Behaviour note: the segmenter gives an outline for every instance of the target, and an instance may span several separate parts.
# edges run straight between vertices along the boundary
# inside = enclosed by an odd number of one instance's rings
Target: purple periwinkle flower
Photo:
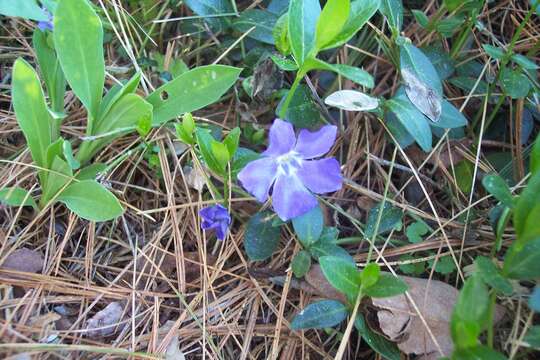
[[[44,8],[42,9],[47,16],[48,17],[48,21],[39,21],[38,24],[38,28],[42,31],[50,30],[51,32],[53,29],[53,15],[46,9]]]
[[[330,193],[342,188],[342,177],[339,162],[334,158],[316,159],[326,154],[334,144],[337,130],[336,126],[325,126],[315,132],[301,130],[297,140],[292,124],[276,118],[270,129],[269,136],[269,145],[262,158],[251,162],[238,174],[238,178],[244,188],[260,202],[265,202],[271,192],[273,208],[280,218],[285,221],[307,213],[317,205],[317,200],[313,193],[318,194]]]
[[[231,223],[231,218],[228,211],[224,206],[218,204],[212,206],[206,207],[200,210],[199,214],[203,220],[201,226],[203,230],[215,229],[217,238],[220,240],[225,240],[229,227]]]

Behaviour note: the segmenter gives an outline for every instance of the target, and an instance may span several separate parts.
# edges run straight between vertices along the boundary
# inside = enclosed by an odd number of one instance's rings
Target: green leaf
[[[39,79],[33,68],[23,59],[20,58],[15,61],[13,68],[12,93],[12,101],[18,123],[25,137],[33,159],[37,166],[47,169],[47,149],[51,142],[51,129],[50,125],[51,119],[47,107]]]
[[[527,70],[536,70],[540,67],[537,64],[525,56],[518,54],[513,54],[511,58],[514,62],[523,68]]]
[[[373,285],[365,289],[364,290],[365,295],[372,297],[379,298],[390,297],[400,295],[408,290],[408,286],[403,280],[388,273],[381,273],[377,282]]]
[[[412,12],[416,20],[422,28],[426,28],[427,27],[429,23],[429,19],[425,13],[420,10],[414,9],[413,8]]]
[[[292,97],[292,99],[288,107],[284,118],[291,123],[297,128],[312,128],[320,123],[320,115],[317,106],[311,96],[311,91],[303,84],[297,88]],[[284,96],[278,106],[275,114],[280,114],[280,111],[286,96]]]
[[[286,13],[279,17],[274,26],[272,33],[274,40],[275,45],[279,52],[283,55],[287,55],[291,52],[290,48],[290,44],[288,34],[288,14]]]
[[[407,255],[400,256],[399,261],[402,262],[409,262],[407,263],[403,263],[399,265],[399,270],[404,273],[409,275],[418,276],[425,272],[425,261],[415,261],[416,259],[415,257],[409,254],[405,254]]]
[[[368,288],[376,284],[379,279],[381,271],[379,265],[378,265],[374,263],[370,263],[361,271],[360,276],[361,281],[361,285],[363,289]]]
[[[525,225],[530,214],[534,207],[537,206],[540,201],[540,172],[536,172],[531,176],[525,189],[519,196],[516,203],[515,212],[513,219],[514,227],[518,236],[518,243],[521,244],[527,230]]]
[[[294,318],[291,323],[292,330],[311,329],[321,329],[335,326],[342,322],[347,317],[348,313],[346,306],[335,300],[322,300],[309,305],[298,314]]]
[[[238,148],[240,139],[241,131],[239,127],[235,127],[237,128],[232,129],[222,142],[226,145],[229,155],[229,160],[233,157],[236,152]]]
[[[405,69],[415,74],[418,79],[434,91],[438,97],[442,97],[443,93],[442,88],[442,84],[438,74],[435,68],[427,56],[419,49],[413,45],[408,43],[406,43],[400,46],[400,66],[402,71]]]
[[[439,120],[436,122],[431,122],[430,125],[435,127],[446,128],[444,129],[453,128],[457,128],[462,127],[467,125],[467,120],[463,114],[453,105],[448,101],[443,99],[441,103],[441,114]]]
[[[223,16],[218,16],[224,14],[231,14],[234,10],[229,0],[184,0],[184,3],[195,13],[203,18],[212,28],[216,32],[224,30],[228,25],[228,19]]]
[[[319,238],[322,232],[324,223],[323,215],[320,206],[317,206],[305,214],[292,219],[292,223],[296,234],[301,243],[306,247],[308,247],[312,244],[316,242]]]
[[[272,216],[268,211],[263,213],[258,213],[251,217],[247,224],[244,236],[244,247],[250,260],[255,261],[261,261],[266,259],[271,256],[278,246],[280,234],[280,228],[272,226]]]
[[[380,11],[386,18],[391,28],[396,29],[392,31],[398,33],[400,32],[403,24],[403,5],[401,0],[381,0]]]
[[[456,180],[458,187],[465,195],[470,193],[473,181],[474,168],[473,167],[474,165],[467,160],[463,160],[458,163],[455,167]]]
[[[324,275],[330,284],[339,291],[347,296],[347,299],[352,303],[354,303],[360,289],[361,277],[360,273],[354,264],[352,264],[348,261],[338,257],[328,256],[319,257],[319,262]]]
[[[95,180],[98,175],[102,173],[107,169],[107,165],[102,163],[95,163],[83,168],[79,171],[75,177],[76,179],[81,180]]]
[[[530,308],[536,312],[540,312],[540,286],[536,285],[529,299],[528,304]]]
[[[403,214],[402,210],[396,207],[394,207],[388,202],[384,202],[384,206],[380,203],[373,207],[369,212],[366,228],[364,233],[365,237],[371,239],[375,235],[383,234],[388,232],[396,228],[401,226],[402,222],[401,221]],[[377,222],[379,219],[379,215],[380,216],[380,220],[377,228]],[[382,214],[380,215],[381,210],[382,206]]]
[[[478,337],[485,328],[489,305],[489,297],[488,290],[482,280],[477,276],[474,275],[465,281],[464,285],[459,294],[451,319],[451,335],[457,348],[462,348],[473,347],[477,345]]]
[[[527,96],[529,92],[530,88],[530,84],[527,76],[518,70],[504,69],[501,78],[501,85],[505,93],[509,96],[514,99],[523,98]]]
[[[395,343],[388,340],[383,336],[371,330],[364,319],[364,315],[358,312],[355,322],[355,326],[364,341],[375,351],[382,356],[382,358],[389,360],[401,360],[401,354]]]
[[[43,205],[47,204],[58,192],[62,188],[72,179],[73,173],[71,168],[66,161],[65,161],[58,156],[54,156],[52,161],[51,165],[50,165],[46,183],[42,185],[42,195],[40,200],[40,204]],[[63,140],[59,139],[62,140],[60,149],[63,149]]]
[[[530,328],[527,333],[524,339],[524,341],[530,345],[535,348],[540,348],[540,325],[535,325]]]
[[[486,346],[480,345],[461,349],[457,349],[452,355],[452,360],[508,360],[505,356],[498,352]]]
[[[291,0],[289,5],[288,18],[288,31],[291,48],[296,61],[299,65],[303,64],[309,53],[312,49],[314,45],[317,20],[321,12],[319,0]]]
[[[36,2],[35,0],[0,0],[0,14],[5,16],[20,17],[27,19],[38,21],[48,21],[48,17],[47,15]]]
[[[274,45],[273,29],[278,19],[277,15],[265,10],[255,9],[249,9],[242,12],[238,18],[233,23],[233,28],[238,31],[244,33],[254,27],[256,27],[247,36],[264,43]]]
[[[408,239],[411,243],[418,243],[422,241],[422,236],[426,235],[430,229],[425,222],[424,222],[420,220],[413,223],[407,227],[405,232]]]
[[[507,279],[502,276],[499,268],[495,265],[491,259],[483,256],[478,256],[475,260],[475,264],[477,268],[479,274],[484,281],[485,282],[492,287],[503,294],[508,296],[513,293],[513,288],[511,283]]]
[[[273,54],[272,53],[271,58],[273,61],[281,70],[286,71],[294,71],[298,70],[298,67],[294,61],[287,58],[284,58]]]
[[[332,42],[337,35],[339,35],[349,16],[350,8],[350,0],[328,0],[325,5],[318,19],[316,27],[315,46],[319,49],[324,48],[327,44]]]
[[[218,174],[223,175],[225,170],[225,168],[222,164],[216,157],[213,150],[213,143],[217,142],[212,136],[207,129],[196,128],[195,132],[197,141],[200,151],[205,163],[210,169]]]
[[[26,190],[22,188],[18,187],[12,187],[8,188],[4,188],[0,189],[0,203],[10,206],[30,206],[34,208],[34,209],[38,209],[37,205],[30,193]]]
[[[388,110],[392,112],[403,127],[415,140],[425,152],[431,151],[432,145],[432,135],[430,125],[427,118],[416,108],[404,94],[400,94],[389,100],[384,103]]]
[[[233,159],[232,168],[232,176],[235,180],[240,171],[250,162],[256,160],[260,158],[260,154],[250,149],[239,147],[234,155]]]
[[[502,49],[498,47],[493,46],[488,44],[483,44],[482,46],[483,48],[489,56],[497,60],[501,60],[504,56],[505,55],[505,51]]]
[[[352,0],[350,6],[349,16],[340,33],[324,46],[323,50],[338,47],[348,42],[364,25],[374,14],[377,10],[379,8],[380,0]]]
[[[54,15],[54,41],[59,60],[66,78],[73,91],[81,101],[93,118],[97,118],[104,85],[105,71],[103,48],[103,32],[101,20],[87,0],[60,0]],[[88,127],[92,130],[92,123],[89,122]]]
[[[311,266],[311,256],[306,250],[302,250],[296,254],[291,263],[291,267],[294,274],[297,278],[303,277],[309,270]]]
[[[108,91],[101,101],[99,114],[98,119],[104,118],[108,113],[114,104],[115,105],[120,99],[124,98],[127,94],[134,93],[139,85],[141,77],[141,72],[136,72],[124,85],[117,84],[112,88]]]
[[[33,46],[39,66],[50,100],[53,111],[59,112],[63,111],[64,103],[64,98],[66,87],[66,81],[59,61],[57,58],[55,50],[49,45],[47,37],[52,35],[36,28],[33,35]]]
[[[452,257],[450,256],[444,256],[439,258],[437,262],[435,263],[435,259],[430,259],[428,262],[430,270],[435,265],[435,271],[440,274],[445,275],[449,274],[455,271],[456,270],[456,266]]]
[[[185,113],[195,111],[219,100],[222,95],[235,83],[242,69],[223,65],[210,65],[198,67],[182,74],[173,80],[163,85],[148,96],[147,101],[154,106],[154,125],[159,125]]]
[[[63,141],[62,145],[63,147],[63,153],[64,157],[71,168],[72,170],[76,170],[79,169],[80,165],[81,165],[80,162],[75,159],[73,155],[73,151],[72,149],[71,142],[67,141]]]
[[[540,277],[540,236],[532,239],[527,239],[524,245],[514,243],[509,249],[506,254],[503,269],[503,274],[508,278],[520,280],[532,280]]]
[[[317,69],[330,71],[335,72],[344,77],[352,81],[368,88],[374,88],[374,81],[372,76],[367,72],[359,68],[343,64],[330,64],[315,58],[311,58],[306,60],[303,69],[306,71],[314,70]]]
[[[112,220],[123,214],[123,209],[118,200],[112,193],[94,180],[82,180],[84,181],[75,182],[71,184],[58,196],[57,200],[64,203],[68,208],[80,217],[87,220],[98,222]]]
[[[514,203],[512,194],[508,185],[502,177],[497,174],[488,174],[482,179],[482,183],[485,189],[498,200],[504,205],[510,208],[514,208]]]
[[[222,143],[215,140],[214,139],[211,143],[211,150],[213,157],[217,162],[219,165],[220,169],[220,173],[224,173],[226,170],[227,164],[229,160],[230,156],[229,152],[226,145]]]

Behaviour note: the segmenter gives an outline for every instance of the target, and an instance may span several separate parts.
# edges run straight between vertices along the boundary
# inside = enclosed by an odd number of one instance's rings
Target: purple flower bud
[[[227,209],[221,205],[217,204],[212,206],[203,208],[199,212],[199,214],[203,220],[201,226],[202,230],[215,229],[217,238],[220,240],[225,240],[229,227],[231,223],[231,218]]]
[[[42,31],[50,30],[51,32],[53,29],[53,16],[47,9],[43,8],[42,9],[47,16],[48,17],[48,21],[39,21],[38,24],[38,28]]]
[[[337,130],[336,126],[324,126],[316,132],[301,130],[297,139],[292,125],[284,120],[276,119],[270,129],[269,138],[269,145],[262,158],[251,162],[238,174],[238,178],[244,188],[261,202],[265,202],[271,193],[273,208],[281,219],[285,221],[307,213],[317,205],[317,199],[313,194],[320,194],[333,192],[342,188],[342,176],[339,162],[334,158],[315,159],[326,154],[331,148],[335,141]]]

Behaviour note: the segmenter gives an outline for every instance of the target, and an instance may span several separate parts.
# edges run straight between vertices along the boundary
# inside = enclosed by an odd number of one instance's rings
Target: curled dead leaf
[[[88,320],[86,329],[88,337],[103,337],[111,335],[118,330],[118,325],[123,315],[124,310],[122,305],[118,302],[111,302],[102,310],[98,312],[89,320]]]

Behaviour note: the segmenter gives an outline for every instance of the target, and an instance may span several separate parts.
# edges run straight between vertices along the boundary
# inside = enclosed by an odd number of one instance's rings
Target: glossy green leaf
[[[303,68],[307,71],[318,69],[321,70],[325,70],[335,72],[344,77],[356,83],[369,88],[374,88],[374,80],[372,76],[367,72],[359,68],[343,64],[330,64],[315,58],[307,59]]]
[[[377,282],[373,285],[363,290],[366,295],[371,297],[380,298],[390,297],[402,294],[408,290],[408,286],[403,280],[388,273],[381,273],[379,277]]]
[[[93,118],[97,119],[105,78],[105,70],[103,48],[103,30],[100,18],[87,0],[60,0],[54,16],[54,41],[57,54],[65,76],[71,88],[84,105]],[[92,130],[92,123],[87,125]]]
[[[292,223],[296,234],[301,243],[306,247],[308,247],[317,241],[322,233],[324,220],[322,212],[320,206],[317,206],[305,214],[292,219]]]
[[[318,260],[324,256],[329,256],[338,257],[343,259],[353,264],[355,263],[353,257],[343,248],[335,244],[319,241],[310,246],[309,250],[314,259]]]
[[[230,1],[228,0],[184,0],[184,3],[194,12],[205,20],[212,28],[215,32],[224,30],[228,25],[229,20],[225,14],[231,16],[234,10]]]
[[[386,18],[390,26],[396,30],[395,32],[399,33],[403,25],[403,5],[401,0],[381,0],[380,11]]]
[[[403,127],[415,140],[425,152],[431,151],[432,145],[432,135],[430,125],[427,118],[414,106],[406,96],[399,95],[385,102],[385,106],[392,112]]]
[[[64,157],[71,168],[72,170],[76,170],[79,169],[80,165],[81,165],[80,162],[75,159],[73,155],[73,151],[72,149],[71,142],[67,141],[63,141],[62,145],[63,147],[63,153]]]
[[[202,155],[204,161],[209,168],[213,171],[219,174],[224,174],[225,168],[220,161],[216,157],[213,150],[212,146],[213,143],[217,142],[212,136],[206,129],[197,128],[195,131],[197,142]]]
[[[158,125],[170,120],[187,112],[192,112],[206,106],[219,100],[222,95],[235,83],[242,69],[223,65],[210,65],[198,67],[182,74],[173,80],[163,85],[148,96],[147,101],[154,106],[154,125]]]
[[[309,305],[298,314],[294,318],[291,322],[291,327],[293,330],[310,329],[321,329],[335,326],[342,322],[347,317],[348,313],[346,306],[339,302],[334,300],[322,300]]]
[[[22,188],[18,187],[10,187],[8,188],[4,188],[0,189],[0,203],[10,206],[30,206],[36,209],[38,208],[36,203],[30,193],[26,190]]]
[[[361,271],[360,276],[361,281],[361,285],[363,289],[368,288],[376,284],[379,279],[381,271],[379,265],[378,265],[374,263],[370,263]]]
[[[538,205],[540,201],[540,172],[536,172],[531,176],[525,189],[519,196],[516,203],[513,221],[516,232],[518,236],[518,242],[521,244],[527,229],[526,229],[525,225],[530,214],[534,207]]]
[[[333,38],[333,40],[326,44],[323,49],[335,48],[348,42],[365,24],[372,17],[379,7],[380,0],[352,0],[350,6],[349,17],[338,35]]]
[[[84,181],[74,182],[67,186],[65,190],[60,193],[57,200],[63,203],[72,211],[80,217],[87,220],[98,222],[112,220],[121,215],[124,211],[117,198],[100,184],[92,180],[82,180]]]
[[[509,249],[506,254],[503,269],[503,273],[507,278],[522,280],[532,280],[540,277],[540,236],[528,240],[527,238],[523,245],[514,243]]]
[[[309,271],[311,264],[311,256],[306,250],[302,250],[296,254],[293,259],[291,263],[291,267],[294,274],[297,278],[301,278]]]
[[[509,187],[505,180],[500,176],[496,174],[488,174],[482,179],[482,183],[485,189],[498,200],[503,204],[508,207],[513,208],[514,204],[513,197]]]
[[[539,67],[536,63],[525,56],[520,54],[514,54],[510,59],[523,68],[527,70],[537,70]]]
[[[277,15],[265,10],[257,9],[249,9],[242,12],[239,17],[234,20],[233,24],[233,28],[238,31],[244,33],[251,29],[252,27],[256,27],[246,36],[267,44],[274,44],[273,29],[278,19]]]
[[[272,215],[267,212],[262,213],[258,213],[251,217],[247,224],[244,236],[244,247],[250,260],[255,261],[261,261],[266,259],[271,256],[276,249],[279,242],[280,232],[280,228],[272,226]]]
[[[35,0],[0,0],[0,14],[5,16],[20,17],[27,19],[38,21],[48,21],[48,16],[40,7]]]
[[[477,345],[478,337],[485,327],[489,305],[489,295],[487,287],[479,277],[474,275],[465,281],[464,285],[459,294],[458,299],[455,305],[451,320],[451,334],[455,344],[459,348],[473,347]]]
[[[73,172],[69,164],[58,156],[55,156],[52,161],[48,175],[46,183],[43,185],[42,183],[42,195],[40,201],[40,205],[44,206],[51,200],[56,196],[60,189],[61,189],[69,182],[70,182],[73,176]],[[60,142],[61,146],[60,149],[63,149],[63,142],[64,141]]]
[[[415,74],[418,79],[434,90],[437,96],[442,97],[443,93],[442,88],[442,84],[438,74],[435,68],[427,56],[419,49],[413,45],[408,43],[406,43],[400,46],[400,64],[401,70],[405,69]]]
[[[298,70],[298,67],[294,61],[287,58],[285,58],[271,54],[271,58],[274,62],[281,70],[286,71],[294,71]]]
[[[349,16],[350,8],[350,0],[328,0],[325,5],[318,19],[316,27],[315,45],[318,49],[322,49],[328,44],[332,42],[337,35],[339,35]]]
[[[222,143],[215,140],[214,139],[211,143],[211,150],[213,157],[217,162],[219,164],[220,170],[221,173],[225,173],[228,161],[229,161],[230,155],[226,145]]]
[[[507,279],[502,276],[499,268],[495,265],[491,259],[483,256],[478,256],[475,260],[475,264],[477,268],[479,274],[482,279],[489,285],[501,293],[508,296],[513,293],[513,288],[511,283]]]
[[[291,52],[289,39],[288,32],[288,14],[286,13],[279,17],[274,26],[272,33],[275,45],[278,51],[283,55],[289,55]]]
[[[321,12],[319,0],[291,0],[289,5],[288,18],[288,31],[291,48],[296,61],[299,64],[303,64],[309,53],[312,49],[314,45],[317,20]]]
[[[361,276],[356,266],[348,261],[338,257],[324,256],[319,258],[321,269],[325,277],[332,286],[342,293],[346,295],[348,300],[352,303],[354,303],[360,289]]]
[[[422,11],[421,10],[413,9],[412,12],[415,18],[415,19],[422,28],[426,28],[429,23],[429,19],[426,14]]]
[[[514,99],[523,98],[527,96],[529,92],[531,86],[527,76],[518,70],[505,69],[502,73],[501,78],[501,85],[505,93],[509,96]]]
[[[50,125],[51,119],[47,107],[39,79],[33,68],[23,59],[20,58],[15,61],[13,68],[12,93],[12,101],[18,123],[25,137],[33,159],[37,166],[47,169],[47,149],[51,141],[51,129]]]
[[[39,66],[50,100],[52,110],[58,112],[63,111],[64,103],[64,98],[66,87],[66,81],[61,67],[55,51],[49,44],[47,37],[52,35],[36,28],[33,35],[33,46]]]
[[[382,358],[389,360],[401,360],[401,354],[395,343],[391,342],[383,336],[371,330],[364,319],[364,314],[358,313],[355,322],[355,326],[364,341],[375,351],[382,356]]]
[[[370,239],[375,235],[384,234],[396,228],[401,227],[403,214],[402,210],[396,207],[392,206],[389,202],[385,202],[383,207],[381,203],[374,206],[369,212],[364,235]],[[377,224],[378,219],[379,223]]]
[[[224,144],[227,148],[229,156],[229,160],[233,157],[236,152],[238,148],[240,139],[241,131],[239,127],[235,127],[237,128],[232,129],[223,141]]]
[[[126,82],[123,85],[117,84],[112,88],[111,88],[103,98],[100,105],[100,109],[98,119],[101,119],[105,117],[112,107],[114,105],[127,94],[134,93],[139,85],[141,77],[140,72],[137,72]]]
[[[302,84],[296,90],[288,107],[284,118],[291,123],[297,128],[313,128],[320,123],[320,115],[316,104],[311,95],[310,91],[306,86]],[[284,96],[278,106],[275,114],[279,114],[286,96]]]
[[[441,103],[441,114],[437,122],[430,122],[431,126],[443,128],[447,129],[450,128],[457,128],[461,127],[466,126],[468,122],[464,115],[451,103],[447,100],[443,99]]]
[[[482,46],[483,48],[489,56],[497,60],[501,60],[504,56],[505,55],[505,51],[502,49],[498,47],[493,46],[488,44],[483,44]]]

